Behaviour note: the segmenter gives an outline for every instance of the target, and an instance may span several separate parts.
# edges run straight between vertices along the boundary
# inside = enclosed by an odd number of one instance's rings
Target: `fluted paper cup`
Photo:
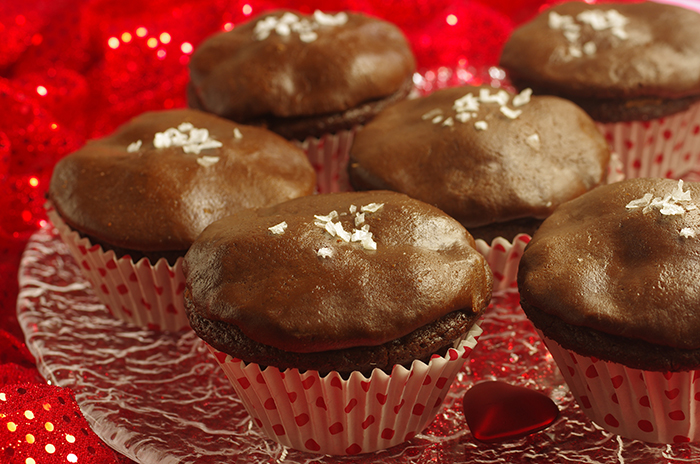
[[[545,336],[538,330],[564,377],[577,402],[589,419],[608,431],[624,437],[654,443],[674,444],[700,440],[700,381],[700,370],[692,371],[665,372],[647,371],[631,368],[624,365],[577,354]]]
[[[316,171],[317,177],[317,193],[330,193],[351,191],[347,171],[350,148],[358,127],[348,130],[344,130],[334,134],[326,134],[318,138],[314,137],[309,137],[303,141],[295,141],[306,153],[309,160]]]
[[[274,367],[262,367],[253,363],[248,364],[208,346],[254,421],[272,439],[285,446],[312,453],[338,455],[353,455],[385,449],[408,440],[427,427],[437,414],[456,375],[462,368],[482,331],[477,323],[445,356],[434,355],[428,363],[416,360],[409,369],[396,365],[390,375],[376,368],[368,379],[358,372],[353,372],[346,381],[336,371],[322,377],[315,371],[300,372],[296,369],[280,370]]]
[[[696,168],[700,158],[700,101],[685,111],[654,120],[610,123],[597,123],[599,129],[609,143],[611,148],[621,159],[624,173],[627,178],[652,177],[679,178]]]
[[[105,252],[101,246],[93,243],[87,238],[82,237],[65,223],[49,202],[46,207],[48,216],[78,264],[83,275],[91,284],[96,295],[114,317],[137,326],[153,330],[176,331],[188,329],[189,324],[184,308],[183,292],[185,287],[185,279],[182,269],[182,257],[172,267],[164,258],[152,265],[146,257],[135,263],[128,255],[118,259],[112,250]]]

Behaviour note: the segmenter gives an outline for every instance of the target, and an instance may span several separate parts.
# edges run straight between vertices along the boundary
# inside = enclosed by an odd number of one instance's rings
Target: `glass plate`
[[[96,298],[52,226],[48,224],[32,236],[21,263],[18,315],[29,348],[37,359],[39,371],[51,384],[72,388],[82,411],[96,433],[110,446],[139,463],[222,463],[226,462],[345,463],[394,462],[402,463],[455,462],[501,463],[537,462],[558,463],[584,462],[589,463],[673,463],[696,462],[700,454],[699,444],[654,445],[623,439],[592,424],[579,409],[547,351],[519,307],[517,293],[496,294],[482,324],[484,333],[462,372],[453,385],[440,413],[425,431],[407,443],[382,452],[348,458],[318,456],[285,448],[265,438],[249,417],[211,355],[191,331],[173,334],[146,331],[114,320]],[[484,380],[499,380],[544,392],[556,402],[562,412],[556,422],[544,431],[500,445],[475,442],[466,424],[462,410],[462,395],[474,383]]]

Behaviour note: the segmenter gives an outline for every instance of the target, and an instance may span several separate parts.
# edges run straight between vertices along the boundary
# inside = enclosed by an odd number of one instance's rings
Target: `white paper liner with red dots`
[[[127,256],[117,259],[113,251],[105,251],[98,245],[92,244],[88,238],[83,238],[66,224],[51,205],[47,204],[47,215],[77,262],[84,276],[91,284],[96,295],[114,317],[137,326],[153,330],[176,331],[188,329],[189,324],[184,308],[183,292],[185,288],[185,279],[182,268],[182,258],[178,258],[174,266],[170,266],[165,259],[160,259],[154,266],[145,258],[135,263]]]
[[[645,371],[581,355],[566,349],[537,330],[540,336],[546,344],[580,407],[591,420],[608,431],[624,437],[654,443],[674,444],[700,440],[700,371],[663,372]]]
[[[377,368],[368,379],[358,372],[353,372],[346,381],[335,371],[322,378],[316,371],[300,372],[296,369],[288,369],[282,372],[272,366],[261,370],[258,364],[247,364],[213,348],[209,347],[254,421],[271,438],[285,446],[312,453],[336,455],[354,455],[388,448],[408,440],[421,431],[435,418],[454,379],[475,346],[482,331],[477,323],[444,357],[436,355],[427,364],[415,360],[409,369],[395,365],[390,376]]]
[[[350,149],[356,132],[358,128],[341,131],[335,134],[326,134],[319,138],[308,137],[305,141],[295,141],[306,153],[309,160],[316,172],[317,178],[317,193],[325,193],[344,192],[352,190],[348,179],[347,168]]]
[[[512,243],[502,237],[495,238],[489,246],[483,239],[476,240],[476,248],[486,259],[493,273],[493,292],[517,291],[517,274],[520,259],[526,246],[532,238],[526,234],[519,234],[514,239]]]
[[[652,177],[678,178],[693,170],[700,159],[700,103],[696,103],[687,110],[667,117],[646,121],[621,122],[617,123],[597,123],[599,129],[609,143],[612,150],[618,154],[623,164],[623,172],[627,178]]]

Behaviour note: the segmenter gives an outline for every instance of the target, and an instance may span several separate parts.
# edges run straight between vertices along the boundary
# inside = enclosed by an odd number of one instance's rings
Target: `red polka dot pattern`
[[[384,449],[399,444],[421,432],[433,419],[439,410],[455,376],[459,372],[482,330],[476,325],[467,338],[456,348],[449,349],[446,355],[434,357],[426,364],[416,360],[410,370],[396,365],[390,375],[376,369],[369,379],[356,372],[344,379],[335,371],[323,377],[312,371],[301,373],[294,369],[281,372],[272,366],[261,370],[257,364],[248,364],[208,346],[256,424],[271,438],[288,447],[321,454],[352,455]]]
[[[520,259],[525,247],[532,237],[526,234],[520,234],[514,238],[512,245],[507,241],[501,237],[496,238],[491,244],[487,244],[482,240],[477,240],[476,245],[477,250],[486,258],[487,262],[492,270],[494,279],[493,288],[494,293],[500,291],[504,291],[517,288],[517,273]]]
[[[700,371],[682,372],[653,372],[629,368],[623,365],[583,356],[567,350],[540,333],[581,408],[591,420],[609,431],[625,437],[655,443],[681,443],[700,440],[700,431],[694,425],[700,415],[700,382],[695,382],[700,376]]]
[[[96,285],[99,290],[95,293],[113,316],[128,323],[154,330],[176,331],[189,329],[189,324],[184,308],[183,294],[185,283],[181,258],[171,267],[164,259],[152,265],[145,258],[135,264],[128,256],[117,259],[112,251],[105,252],[99,245],[92,245],[87,238],[82,238],[65,224],[53,209],[49,209],[47,214],[78,263],[85,278]]]
[[[691,171],[700,158],[700,104],[695,104],[689,110],[664,118],[641,122],[599,123],[598,127],[608,141],[612,151],[618,155],[622,162],[624,175],[629,178],[646,177],[660,177],[679,178]]]

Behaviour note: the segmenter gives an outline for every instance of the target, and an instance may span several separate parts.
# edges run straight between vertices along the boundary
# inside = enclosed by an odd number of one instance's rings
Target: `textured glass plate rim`
[[[18,299],[18,317],[30,350],[36,356],[39,370],[51,384],[72,388],[83,413],[97,434],[115,450],[142,464],[158,462],[372,462],[391,460],[395,462],[458,462],[525,462],[534,458],[549,462],[583,461],[592,463],[623,462],[696,462],[700,454],[699,445],[652,445],[624,439],[604,431],[588,421],[575,403],[548,353],[517,305],[517,293],[507,293],[497,296],[482,325],[486,330],[467,364],[456,380],[439,415],[426,430],[410,442],[382,452],[351,458],[324,457],[287,449],[264,437],[255,427],[207,350],[191,331],[165,335],[143,330],[112,319],[97,299],[50,223],[33,235],[29,242],[20,267],[20,295]],[[461,412],[461,398],[468,387],[479,381],[496,379],[542,391],[554,399],[561,411],[559,418],[549,429],[515,441],[499,444],[481,444],[472,438]],[[178,417],[180,403],[222,401],[228,409],[212,422],[231,424],[219,432],[208,427],[211,423],[196,417]],[[164,366],[174,375],[164,382],[174,396],[160,401],[151,395],[159,390],[162,379],[153,382],[152,373]],[[138,431],[140,415],[153,414],[151,410],[132,409],[138,401],[164,417],[163,424],[153,424],[153,430]],[[216,433],[223,433],[230,446],[214,454],[206,454],[206,442]],[[144,376],[153,389],[133,388],[122,383],[122,377]],[[198,392],[210,398],[193,399],[186,380],[190,375],[203,387]],[[147,360],[130,365],[119,358],[143,351]],[[185,431],[167,431],[165,426],[180,423],[194,423]],[[96,345],[105,359],[86,359],[85,355]],[[171,447],[172,443],[191,445],[205,453]],[[163,353],[172,351],[179,353],[177,358],[161,360]],[[121,352],[117,349],[120,342],[134,345]],[[84,355],[77,361],[65,361],[79,353]],[[103,405],[105,395],[113,411]],[[74,344],[50,345],[68,340]],[[131,420],[131,428],[119,420]],[[203,440],[205,445],[200,447],[195,440]],[[107,381],[106,393],[101,382]]]

